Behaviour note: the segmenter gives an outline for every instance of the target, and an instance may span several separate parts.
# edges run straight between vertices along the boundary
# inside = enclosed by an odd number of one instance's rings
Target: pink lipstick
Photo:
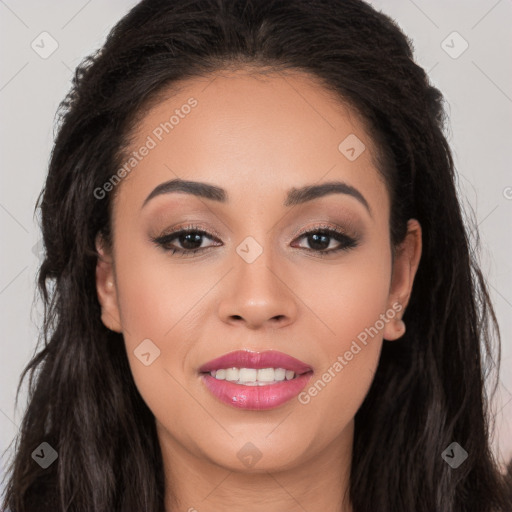
[[[284,353],[277,351],[253,352],[244,350],[229,353],[206,363],[201,366],[199,370],[202,376],[202,380],[208,390],[217,398],[231,406],[248,410],[265,410],[275,408],[297,396],[310,379],[313,373],[312,368],[305,363]]]

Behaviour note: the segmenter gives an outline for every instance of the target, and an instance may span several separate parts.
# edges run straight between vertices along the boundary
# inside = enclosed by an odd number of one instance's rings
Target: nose
[[[295,321],[298,309],[295,295],[285,272],[274,271],[275,265],[270,266],[270,260],[264,251],[253,263],[248,263],[237,256],[234,263],[235,267],[229,274],[218,305],[218,313],[222,321],[235,325],[241,324],[250,329],[281,328]]]

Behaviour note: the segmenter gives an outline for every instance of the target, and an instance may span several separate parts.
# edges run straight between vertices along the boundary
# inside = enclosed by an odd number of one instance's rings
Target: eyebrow
[[[299,205],[311,200],[335,193],[348,195],[353,197],[365,206],[371,217],[372,214],[371,209],[366,199],[357,189],[352,186],[340,181],[332,181],[317,185],[309,185],[299,188],[292,188],[288,192],[283,206],[289,207]],[[143,204],[142,209],[152,198],[165,194],[176,192],[180,192],[189,194],[222,203],[228,203],[228,195],[225,190],[217,186],[202,182],[191,181],[179,179],[173,179],[159,185],[148,195]]]

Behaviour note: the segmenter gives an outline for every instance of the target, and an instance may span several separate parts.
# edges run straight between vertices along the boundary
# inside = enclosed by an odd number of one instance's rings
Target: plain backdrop
[[[36,271],[39,263],[39,231],[33,208],[44,181],[53,140],[55,115],[58,105],[69,89],[74,69],[81,60],[102,45],[109,30],[137,2],[114,0],[23,1],[0,0],[0,111],[1,115],[0,154],[0,304],[2,337],[0,359],[0,449],[3,453],[17,433],[25,404],[26,386],[22,387],[18,410],[13,405],[20,373],[34,352],[41,308],[37,303],[33,304]],[[480,232],[481,262],[495,306],[503,339],[500,384],[492,415],[496,425],[493,448],[501,464],[512,456],[512,273],[511,258],[512,180],[510,151],[512,127],[512,50],[511,46],[512,0],[396,0],[390,1],[372,0],[374,6],[394,18],[413,42],[416,61],[427,70],[432,81],[445,95],[450,122],[448,138],[452,147],[458,174],[459,193],[466,209],[473,212]],[[4,467],[9,452],[1,459]]]

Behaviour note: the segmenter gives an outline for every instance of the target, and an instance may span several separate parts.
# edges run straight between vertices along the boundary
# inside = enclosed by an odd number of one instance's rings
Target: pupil
[[[326,234],[313,234],[308,237],[308,241],[310,244],[311,248],[320,250],[322,249],[326,249],[329,245],[329,240],[330,236]],[[321,239],[321,241],[318,240]]]
[[[195,234],[190,233],[179,236],[180,242],[184,248],[189,249],[195,249],[199,247],[200,248],[202,235],[198,234]],[[198,247],[193,244],[197,244],[198,242]]]

